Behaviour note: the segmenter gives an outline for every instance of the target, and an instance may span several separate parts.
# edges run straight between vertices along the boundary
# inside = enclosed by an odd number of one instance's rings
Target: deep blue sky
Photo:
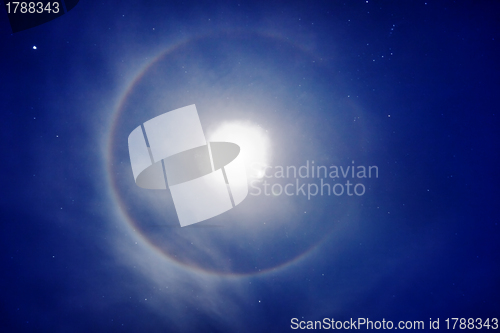
[[[452,317],[494,318],[500,316],[498,195],[500,58],[499,5],[492,1],[386,1],[205,2],[123,1],[93,2],[82,0],[74,9],[54,21],[12,35],[5,11],[0,12],[0,109],[1,143],[0,302],[0,332],[290,332],[290,319],[313,320],[367,317],[373,320],[424,320]],[[169,192],[142,192],[133,183],[127,151],[127,136],[133,128],[157,114],[195,103],[206,133],[223,121],[246,121],[265,130],[271,143],[269,164],[299,166],[313,160],[322,165],[378,165],[380,178],[366,180],[367,192],[363,197],[248,197],[240,206],[206,223],[222,227],[179,228]]]

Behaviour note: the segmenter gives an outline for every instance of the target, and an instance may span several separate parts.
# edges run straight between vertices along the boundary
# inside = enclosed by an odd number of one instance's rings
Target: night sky
[[[94,2],[81,0],[76,7],[50,22],[13,34],[5,10],[0,15],[0,123],[1,129],[0,332],[294,332],[292,321],[354,320],[365,318],[375,321],[423,321],[427,332],[431,317],[446,331],[446,318],[500,319],[499,133],[500,51],[500,3],[493,1],[338,1],[244,2],[114,1]],[[208,140],[236,142],[245,158],[249,184],[248,198],[230,211],[197,224],[181,228],[169,190],[145,190],[135,185],[126,138],[135,127],[158,115],[195,103],[204,132]],[[277,169],[315,165],[329,169],[376,166],[378,173],[365,178],[346,177],[278,177]],[[308,185],[321,187],[322,182],[345,188],[343,195],[307,195]],[[346,181],[363,186],[364,194],[347,194]],[[290,183],[293,196],[278,192]],[[264,194],[264,181],[274,187]],[[298,191],[298,184],[305,184],[305,195]]]

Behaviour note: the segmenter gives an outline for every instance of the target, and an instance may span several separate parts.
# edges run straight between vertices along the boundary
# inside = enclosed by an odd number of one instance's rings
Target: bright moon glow
[[[265,167],[270,163],[270,143],[267,132],[259,126],[248,122],[233,121],[223,123],[211,133],[209,135],[209,141],[233,142],[240,146],[240,153],[250,177],[255,178],[263,178]]]

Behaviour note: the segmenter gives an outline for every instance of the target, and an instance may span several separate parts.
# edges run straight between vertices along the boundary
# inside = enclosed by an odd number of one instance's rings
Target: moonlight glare
[[[232,121],[230,122],[224,122],[212,132],[208,134],[209,141],[219,141],[234,142],[240,146],[243,161],[248,172],[252,171],[252,165],[267,166],[270,162],[270,141],[268,136],[268,132],[261,127],[248,121]],[[263,170],[248,175],[253,178],[260,178],[264,175]]]

